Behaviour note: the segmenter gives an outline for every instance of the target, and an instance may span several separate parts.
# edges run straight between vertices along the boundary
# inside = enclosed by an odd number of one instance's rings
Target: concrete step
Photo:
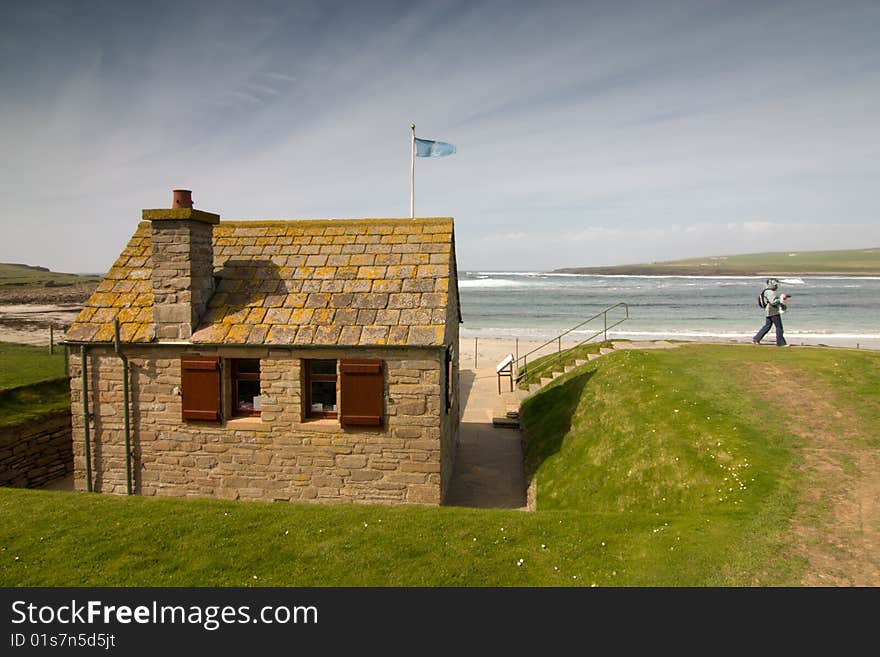
[[[600,354],[603,355],[609,354],[614,352],[614,348],[610,348],[600,347]]]
[[[530,384],[528,389],[530,393],[541,389],[542,385],[537,383],[533,383],[531,384]]]
[[[595,360],[595,359],[599,358],[601,354],[593,353],[591,353],[587,355],[589,361]]]
[[[587,363],[588,361],[589,360],[578,359],[575,361],[575,365],[577,366],[581,366]]]
[[[501,417],[493,417],[492,422],[493,426],[497,427],[508,428],[520,428],[519,418],[515,419],[503,416]]]

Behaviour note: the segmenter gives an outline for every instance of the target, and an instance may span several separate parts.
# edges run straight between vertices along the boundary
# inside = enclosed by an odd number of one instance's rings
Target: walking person
[[[751,341],[755,344],[759,344],[771,327],[775,327],[776,341],[776,346],[782,347],[787,346],[783,333],[783,327],[781,315],[786,309],[785,301],[789,298],[789,295],[778,292],[779,282],[775,277],[766,280],[766,286],[759,298],[759,304],[766,309],[766,319],[764,324]]]

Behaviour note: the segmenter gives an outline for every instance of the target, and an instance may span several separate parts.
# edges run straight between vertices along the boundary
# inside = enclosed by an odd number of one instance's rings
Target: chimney
[[[213,268],[213,226],[219,222],[219,215],[194,209],[190,190],[173,190],[172,209],[144,209],[142,218],[151,222],[153,317],[157,338],[164,341],[188,341],[206,307],[214,289]]]

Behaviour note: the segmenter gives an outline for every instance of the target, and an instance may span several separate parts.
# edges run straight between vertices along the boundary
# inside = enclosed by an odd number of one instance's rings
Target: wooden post
[[[477,357],[478,343],[478,339],[479,338],[475,337],[475,345],[474,364],[474,368],[476,371],[477,367]]]
[[[54,328],[52,324],[51,323],[49,327],[50,335],[50,355],[54,355]]]

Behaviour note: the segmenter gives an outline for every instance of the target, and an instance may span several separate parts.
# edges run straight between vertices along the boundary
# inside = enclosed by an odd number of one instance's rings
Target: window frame
[[[339,419],[339,358],[313,358],[301,360],[301,367],[304,372],[303,380],[305,389],[303,393],[304,404],[303,413],[304,420]],[[314,381],[333,382],[334,390],[336,411],[312,411],[312,385]],[[318,361],[332,361],[334,365],[334,374],[313,374],[311,364]]]
[[[257,358],[233,358],[228,359],[230,367],[230,418],[245,417],[261,417],[261,410],[243,410],[238,407],[238,387],[239,381],[256,381],[260,390],[260,397],[263,393],[260,385],[261,369],[261,359]],[[239,361],[251,361],[256,361],[258,366],[258,372],[239,372]]]

